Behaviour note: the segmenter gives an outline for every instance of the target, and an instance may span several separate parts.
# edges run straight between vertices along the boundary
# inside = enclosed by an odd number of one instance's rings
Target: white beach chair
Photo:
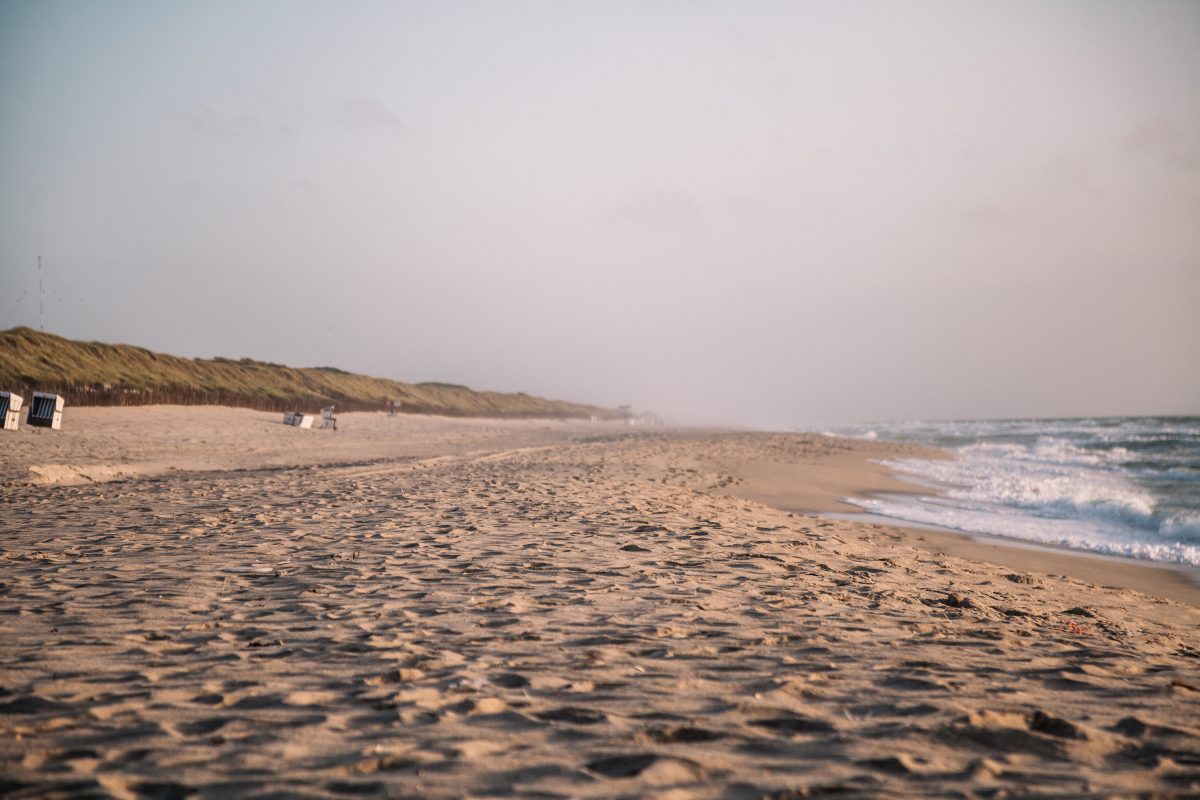
[[[24,397],[10,392],[0,392],[0,430],[19,430],[19,417]]]
[[[42,427],[48,427],[56,430],[61,428],[62,413],[64,406],[64,398],[58,394],[34,392],[27,417],[27,424]]]
[[[336,431],[337,427],[337,421],[335,415],[334,417],[335,406],[329,406],[321,409],[322,424],[321,429],[331,429]]]

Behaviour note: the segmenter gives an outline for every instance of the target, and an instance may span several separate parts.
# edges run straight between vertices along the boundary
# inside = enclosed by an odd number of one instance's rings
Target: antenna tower
[[[44,299],[42,275],[42,260],[40,254],[38,257],[38,271],[39,293],[39,313],[40,329],[44,334]]]

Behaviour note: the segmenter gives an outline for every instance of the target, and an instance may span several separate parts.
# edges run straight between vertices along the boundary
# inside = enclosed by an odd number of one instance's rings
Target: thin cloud
[[[278,108],[266,106],[256,109],[231,110],[216,108],[206,103],[182,113],[179,118],[184,126],[199,136],[227,142],[236,142],[257,144],[275,142],[291,135],[298,129],[298,121],[293,115],[284,113]]]
[[[699,204],[686,193],[676,190],[651,190],[642,192],[610,210],[608,216],[612,220],[619,222],[657,230],[678,229],[699,227],[705,224],[705,216]]]
[[[348,99],[339,104],[337,111],[338,121],[345,127],[366,131],[376,131],[398,136],[406,136],[410,131],[397,115],[380,102],[369,98],[357,97]]]
[[[1122,141],[1122,147],[1126,153],[1156,158],[1169,167],[1193,170],[1200,168],[1200,131],[1188,130],[1175,119],[1162,117],[1145,121],[1131,130]]]

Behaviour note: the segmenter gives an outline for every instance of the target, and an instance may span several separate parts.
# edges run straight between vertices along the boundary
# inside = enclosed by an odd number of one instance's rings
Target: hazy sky
[[[329,365],[407,381],[440,380],[609,405],[628,403],[678,419],[788,426],[875,419],[1200,412],[1200,2],[499,2],[0,2],[0,328],[38,324],[36,257],[44,257],[46,330],[75,338],[130,343],[185,356],[245,356],[302,366]]]

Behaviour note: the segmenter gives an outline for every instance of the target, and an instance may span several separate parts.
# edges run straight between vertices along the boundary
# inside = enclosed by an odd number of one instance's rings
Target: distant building
[[[644,426],[657,427],[666,425],[664,420],[656,414],[649,412],[644,412],[639,414],[635,414],[631,406],[621,406],[617,409],[622,415],[627,425],[632,426]]]

